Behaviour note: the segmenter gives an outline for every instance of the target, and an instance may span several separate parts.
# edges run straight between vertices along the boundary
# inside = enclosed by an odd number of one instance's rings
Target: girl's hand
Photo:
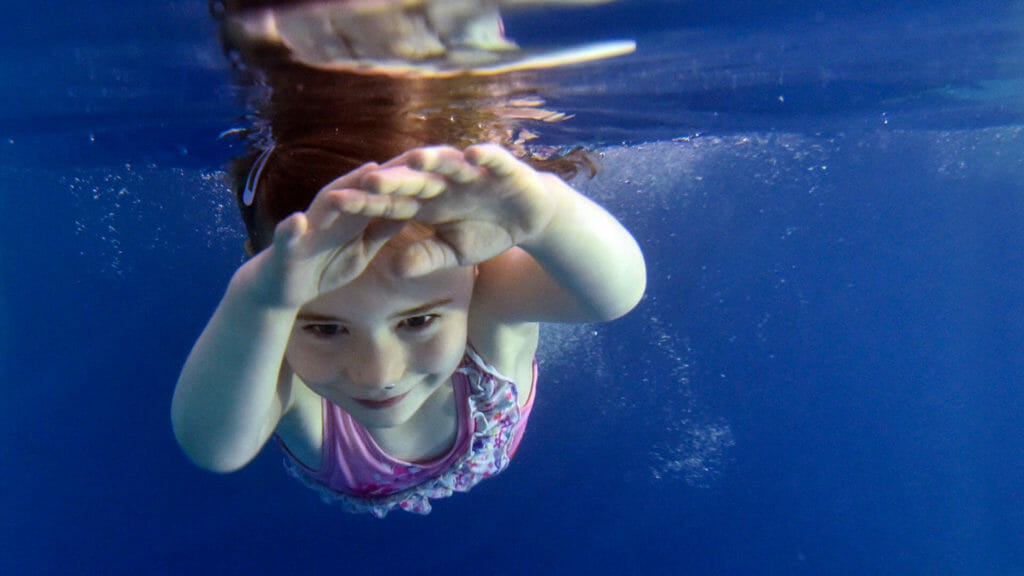
[[[464,153],[449,147],[422,148],[404,154],[362,178],[363,187],[384,197],[416,197],[422,202],[415,219],[435,229],[435,236],[411,245],[396,262],[397,272],[409,276],[421,275],[440,269],[477,264],[493,257],[529,239],[544,229],[555,212],[555,201],[548,190],[556,176],[539,173],[499,146],[479,145],[468,148]]]
[[[356,189],[361,179],[378,168],[375,164],[367,164],[331,182],[318,192],[308,210],[291,215],[277,225],[271,246],[252,259],[242,269],[250,268],[257,293],[267,306],[299,307],[320,295],[350,282],[363,271],[382,246],[416,214],[421,202],[409,195],[376,195]]]

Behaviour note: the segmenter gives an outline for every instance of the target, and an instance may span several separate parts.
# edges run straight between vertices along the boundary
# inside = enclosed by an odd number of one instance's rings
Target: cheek
[[[334,368],[337,358],[337,354],[329,354],[294,337],[289,343],[285,352],[285,360],[289,368],[306,384],[313,385],[331,380],[335,372]]]
[[[444,341],[440,339],[433,339],[416,348],[414,352],[415,357],[414,361],[419,371],[424,372],[436,373],[445,366],[444,357],[446,351],[446,347]]]
[[[414,352],[417,371],[424,373],[447,374],[453,373],[458,366],[465,354],[466,342],[465,330],[454,329],[444,331],[417,347]]]

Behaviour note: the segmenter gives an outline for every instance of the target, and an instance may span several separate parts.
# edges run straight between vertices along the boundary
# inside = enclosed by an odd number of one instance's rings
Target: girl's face
[[[382,266],[372,265],[351,283],[311,301],[300,310],[286,350],[285,359],[290,367],[309,388],[339,406],[367,428],[386,428],[403,424],[421,409],[433,395],[446,386],[464,356],[467,343],[467,319],[474,278],[472,267],[447,270],[414,279],[395,278]]]

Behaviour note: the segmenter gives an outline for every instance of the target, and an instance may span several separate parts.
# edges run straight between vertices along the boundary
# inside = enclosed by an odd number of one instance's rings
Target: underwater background
[[[533,10],[507,15],[507,34],[527,47],[632,37],[639,50],[623,58],[527,75],[548,107],[576,116],[540,130],[540,143],[589,146],[600,159],[600,173],[573,183],[623,220],[644,247],[649,267],[649,293],[631,316],[600,326],[544,327],[537,402],[521,449],[505,474],[439,503],[426,518],[395,512],[383,520],[343,513],[288,477],[274,445],[241,472],[221,477],[195,469],[176,447],[169,421],[169,402],[181,364],[242,257],[243,231],[222,171],[240,143],[218,135],[243,124],[246,109],[204,0],[63,2],[1,2],[7,25],[0,66],[0,355],[2,458],[0,462],[0,574],[378,574],[1023,575],[1024,560],[1024,2],[626,0],[595,7]]]

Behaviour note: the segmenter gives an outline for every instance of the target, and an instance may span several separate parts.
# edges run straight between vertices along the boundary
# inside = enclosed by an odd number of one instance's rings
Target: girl
[[[423,514],[431,510],[428,500],[464,490],[505,469],[523,435],[536,391],[535,357],[539,322],[591,322],[615,319],[636,306],[645,289],[645,265],[636,241],[613,217],[551,173],[537,171],[500,146],[482,145],[467,148],[431,147],[414,149],[382,165],[367,164],[321,187],[307,208],[280,219],[262,205],[272,203],[260,189],[260,172],[278,151],[269,148],[249,175],[250,242],[257,253],[235,273],[220,304],[189,356],[175,390],[172,412],[175,434],[182,448],[198,466],[222,473],[239,469],[252,459],[273,434],[281,442],[294,474],[354,511],[365,511],[381,517],[396,507]]]

